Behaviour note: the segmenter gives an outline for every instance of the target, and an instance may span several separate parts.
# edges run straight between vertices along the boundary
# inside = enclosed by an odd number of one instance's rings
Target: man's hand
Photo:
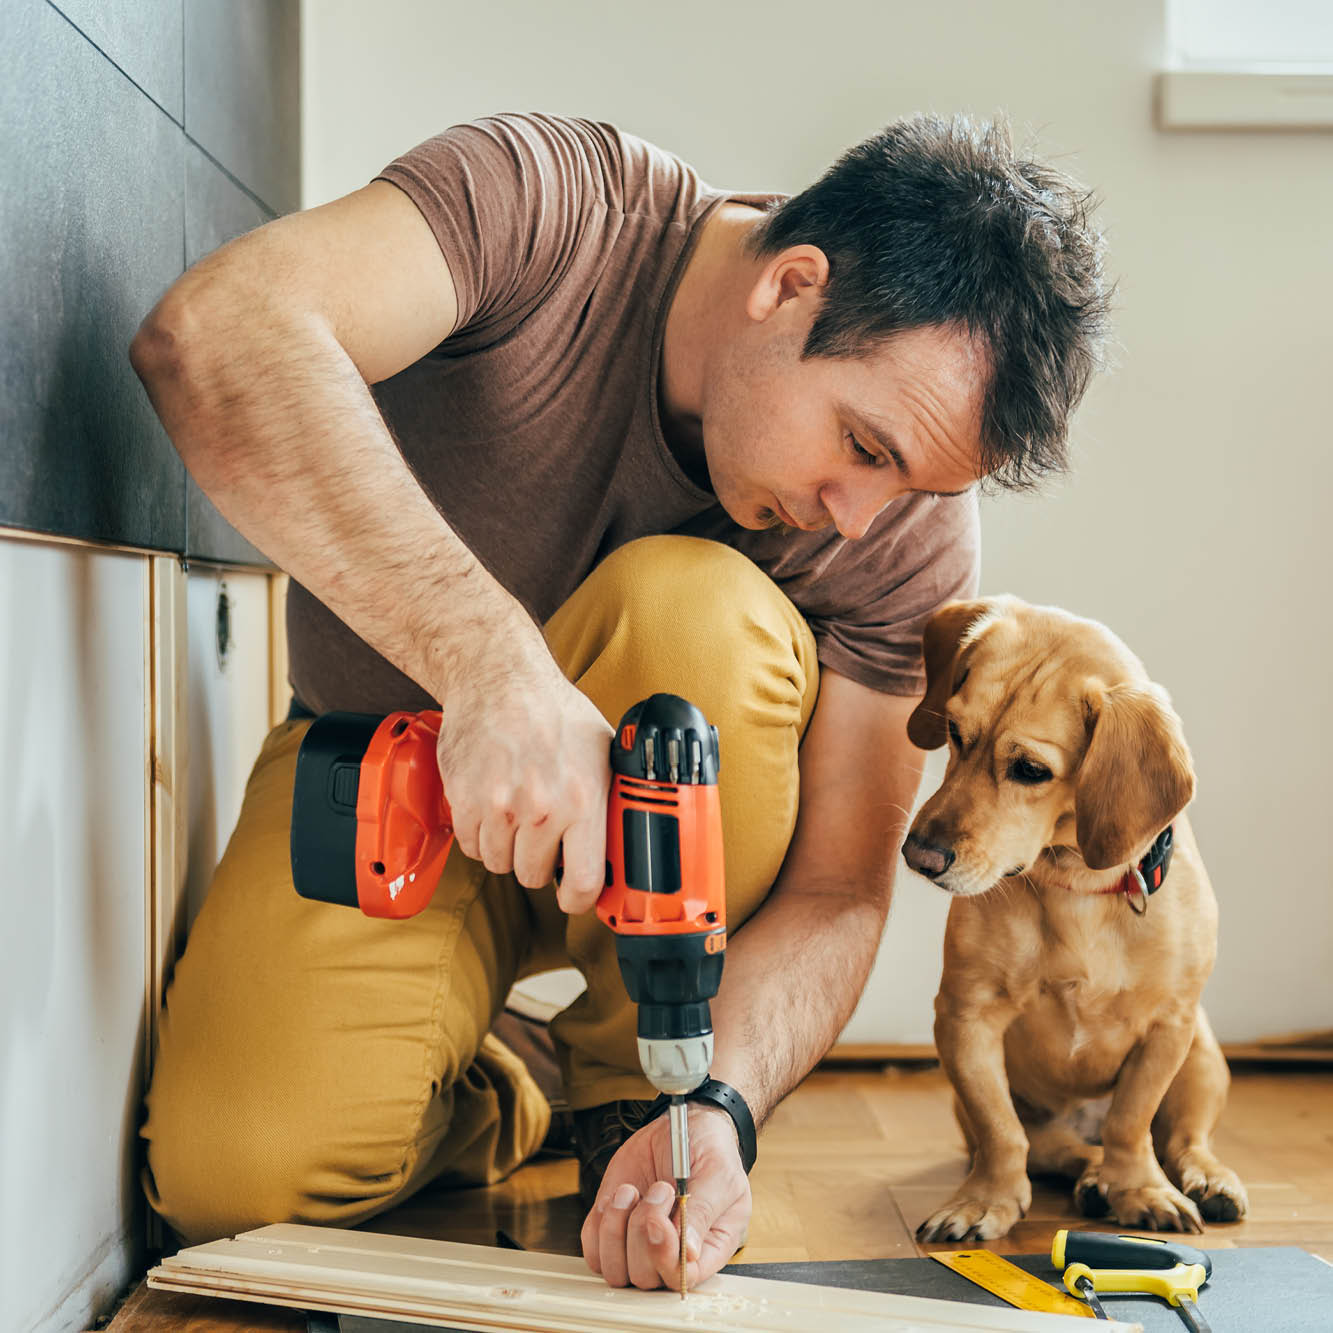
[[[583,1252],[589,1267],[613,1286],[677,1287],[679,1280],[679,1231],[671,1215],[675,1199],[668,1118],[664,1114],[635,1133],[619,1150],[609,1164],[595,1203],[580,1232]],[[743,1244],[751,1215],[752,1200],[749,1181],[743,1169],[734,1124],[724,1110],[690,1104],[689,1117],[692,1162],[687,1223],[688,1285],[692,1288],[717,1272]]]
[[[612,730],[593,704],[560,673],[539,637],[528,661],[509,659],[492,670],[477,661],[459,686],[442,696],[442,720],[437,757],[460,848],[495,874],[513,872],[521,885],[539,889],[552,881],[563,842],[563,871],[557,897],[561,909],[573,915],[592,908],[604,887],[606,826]]]

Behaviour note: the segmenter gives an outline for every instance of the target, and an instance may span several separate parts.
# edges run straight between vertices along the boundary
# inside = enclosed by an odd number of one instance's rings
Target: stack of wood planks
[[[292,1225],[274,1225],[182,1251],[149,1272],[148,1285],[161,1289],[440,1326],[483,1333],[501,1329],[532,1333],[689,1330],[693,1333],[870,1333],[1073,1333],[1088,1326],[1072,1317],[719,1274],[681,1300],[676,1292],[610,1288],[578,1258],[344,1230]],[[1132,1333],[1141,1326],[1110,1321],[1098,1326],[1112,1333]]]

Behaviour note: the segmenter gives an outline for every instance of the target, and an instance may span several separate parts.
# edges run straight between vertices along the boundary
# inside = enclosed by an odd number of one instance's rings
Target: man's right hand
[[[498,671],[470,671],[467,682],[443,698],[438,760],[457,840],[464,854],[496,873],[513,872],[520,883],[534,890],[552,882],[563,845],[563,869],[557,895],[560,908],[573,916],[594,906],[605,883],[605,849],[612,729],[589,700],[563,677],[550,657],[517,665],[511,661]]]

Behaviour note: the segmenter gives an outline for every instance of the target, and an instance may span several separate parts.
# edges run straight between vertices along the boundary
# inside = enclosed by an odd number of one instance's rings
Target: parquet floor
[[[755,1204],[749,1240],[738,1258],[743,1263],[906,1256],[930,1252],[912,1239],[915,1226],[946,1199],[965,1174],[966,1162],[947,1081],[939,1068],[892,1067],[881,1070],[825,1069],[816,1072],[781,1105],[764,1130],[752,1181]],[[1249,1191],[1251,1213],[1243,1223],[1208,1227],[1203,1247],[1295,1245],[1333,1262],[1333,1070],[1241,1070],[1235,1072],[1228,1109],[1216,1139],[1217,1154],[1240,1174]],[[503,1184],[486,1190],[427,1192],[365,1225],[370,1230],[491,1244],[500,1228],[526,1248],[576,1254],[581,1217],[573,1162],[549,1159],[528,1165]],[[304,1333],[304,1318],[291,1312],[149,1292],[140,1286],[110,1325],[110,1333]],[[1065,1187],[1039,1182],[1029,1214],[1009,1235],[987,1247],[1005,1253],[1047,1251],[1056,1228],[1081,1224]]]

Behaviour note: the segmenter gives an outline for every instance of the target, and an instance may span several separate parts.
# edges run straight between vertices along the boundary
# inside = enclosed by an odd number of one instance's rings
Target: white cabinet
[[[192,564],[188,577],[188,728],[190,751],[188,791],[188,857],[186,883],[189,921],[197,915],[213,871],[236,824],[247,778],[269,727],[269,576],[262,572],[222,571]]]
[[[60,1333],[89,1327],[142,1265],[147,1214],[138,1185],[139,1137],[151,1002],[171,952],[171,926],[184,927],[179,874],[172,867],[188,836],[190,907],[196,907],[237,816],[248,772],[268,727],[270,658],[269,576],[261,571],[223,571],[195,565],[187,578],[174,559],[35,540],[0,538],[0,888],[0,1329]],[[219,601],[225,588],[227,652],[218,653]],[[183,788],[188,808],[179,818],[173,794]]]
[[[81,1329],[108,1306],[141,1256],[145,1211],[132,1169],[142,1090],[145,983],[147,836],[145,645],[148,588],[145,558],[57,545],[0,541],[0,850],[3,920],[0,930],[0,1328]]]

